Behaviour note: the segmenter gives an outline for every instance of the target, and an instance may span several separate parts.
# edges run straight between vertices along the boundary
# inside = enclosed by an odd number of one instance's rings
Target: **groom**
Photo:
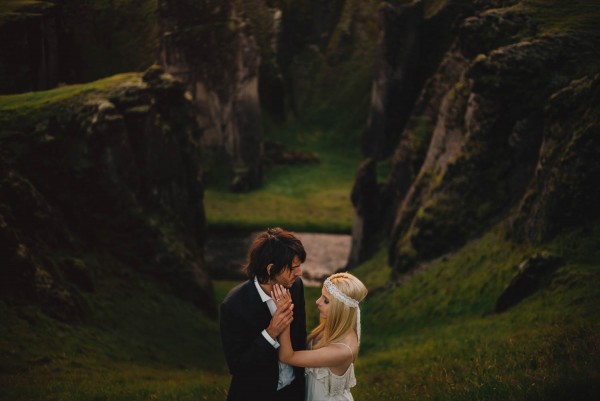
[[[248,401],[255,400],[278,401],[304,401],[304,369],[291,366],[278,361],[278,343],[277,338],[292,318],[291,329],[291,339],[294,349],[305,349],[306,337],[305,307],[301,264],[305,261],[306,253],[300,240],[291,233],[280,228],[274,228],[260,234],[249,248],[247,264],[245,270],[249,280],[232,289],[221,305],[220,321],[222,342],[226,359],[232,376],[227,401]],[[277,283],[289,289],[292,297],[293,309],[277,308],[277,300],[270,298],[272,286]]]

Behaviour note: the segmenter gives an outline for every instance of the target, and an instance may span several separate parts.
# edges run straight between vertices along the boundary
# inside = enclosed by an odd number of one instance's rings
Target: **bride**
[[[289,324],[280,336],[279,360],[285,363],[306,368],[306,401],[354,401],[349,388],[356,386],[356,379],[354,373],[354,362],[357,356],[360,339],[360,315],[359,302],[363,300],[367,294],[367,289],[361,281],[350,273],[337,273],[326,279],[322,288],[321,296],[316,302],[320,315],[320,323],[308,336],[307,351],[294,351],[291,344]],[[272,295],[278,307],[286,307],[292,302],[287,289],[275,284]]]

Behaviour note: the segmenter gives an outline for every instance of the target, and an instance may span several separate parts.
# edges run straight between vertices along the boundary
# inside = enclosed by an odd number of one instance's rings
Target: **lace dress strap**
[[[333,342],[330,344],[339,344],[343,345],[347,348],[348,348],[351,354],[352,360],[353,361],[354,361],[354,357],[353,352],[351,348],[351,347],[344,343],[340,342]]]

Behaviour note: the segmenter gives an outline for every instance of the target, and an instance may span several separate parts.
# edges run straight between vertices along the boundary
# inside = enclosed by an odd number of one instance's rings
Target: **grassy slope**
[[[385,267],[385,252],[354,271],[372,290],[363,307],[363,343],[356,369],[359,385],[353,390],[356,400],[591,400],[600,395],[598,380],[600,376],[600,314],[597,307],[600,297],[600,228],[574,233],[537,248],[512,243],[505,239],[501,229],[495,229],[457,252],[431,264],[419,274],[383,291],[390,270]],[[97,307],[92,318],[73,327],[49,319],[26,307],[10,308],[0,305],[1,399],[20,400],[56,399],[71,400],[193,400],[223,400],[229,378],[224,364],[216,322],[206,319],[195,309],[163,291],[160,285],[132,274],[127,277],[102,279],[96,293],[86,298]],[[495,300],[510,280],[522,258],[543,248],[563,256],[567,262],[547,282],[543,289],[502,315],[492,313]],[[316,325],[317,315],[313,303],[320,289],[307,287],[306,295],[309,327]],[[236,282],[219,281],[214,284],[218,302]]]
[[[365,333],[361,358],[357,366],[358,386],[354,392],[357,399],[402,400],[590,400],[599,397],[600,357],[600,313],[597,307],[600,299],[600,230],[597,226],[593,233],[575,233],[538,248],[515,244],[503,238],[502,229],[496,229],[452,255],[430,265],[421,273],[386,291],[376,291],[367,300],[364,309]],[[502,315],[493,313],[495,301],[516,271],[519,262],[526,256],[540,249],[550,250],[564,257],[567,262],[548,281],[543,289]],[[382,269],[385,264],[383,254],[356,271],[373,289],[383,284]]]
[[[139,275],[109,259],[103,259],[102,264],[111,264],[115,271],[122,271],[116,276],[96,277],[96,293],[84,295],[93,312],[85,321],[74,325],[67,325],[48,318],[31,307],[0,304],[0,400],[88,400],[111,399],[135,400],[158,399],[200,399],[200,395],[212,394],[214,399],[221,399],[227,383],[226,369],[218,335],[218,324],[204,316],[201,311],[173,295],[161,284]]]
[[[130,277],[125,281],[112,279],[104,283],[95,295],[88,300],[94,303],[97,310],[90,322],[72,326],[59,323],[40,315],[35,309],[24,307],[12,308],[0,303],[0,400],[23,401],[46,400],[140,400],[224,400],[229,381],[218,332],[218,323],[205,318],[198,310],[170,295],[166,295],[160,286],[137,277]],[[320,292],[320,288],[306,288],[307,320],[312,328],[317,323],[318,315],[313,303]],[[221,281],[215,283],[215,294],[219,303],[237,282]]]
[[[116,75],[100,80],[78,85],[66,85],[56,89],[12,95],[0,95],[0,138],[10,134],[26,132],[35,128],[37,124],[53,115],[60,114],[60,107],[66,107],[70,104],[79,102],[82,97],[93,92],[101,92],[112,88],[122,83],[129,82],[139,82],[141,78],[139,74],[133,73],[125,73]]]

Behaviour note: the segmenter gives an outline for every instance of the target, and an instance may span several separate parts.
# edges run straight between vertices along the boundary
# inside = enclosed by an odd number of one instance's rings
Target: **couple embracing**
[[[260,234],[251,245],[245,270],[250,279],[231,290],[221,305],[221,334],[225,356],[232,376],[227,401],[251,401],[255,400],[278,401],[353,401],[350,390],[356,383],[353,365],[357,355],[360,341],[360,314],[359,303],[367,294],[367,290],[361,281],[349,273],[336,273],[325,280],[321,294],[316,303],[320,316],[320,323],[307,338],[306,331],[304,292],[302,280],[302,265],[307,255],[300,240],[291,233],[276,227]]]

